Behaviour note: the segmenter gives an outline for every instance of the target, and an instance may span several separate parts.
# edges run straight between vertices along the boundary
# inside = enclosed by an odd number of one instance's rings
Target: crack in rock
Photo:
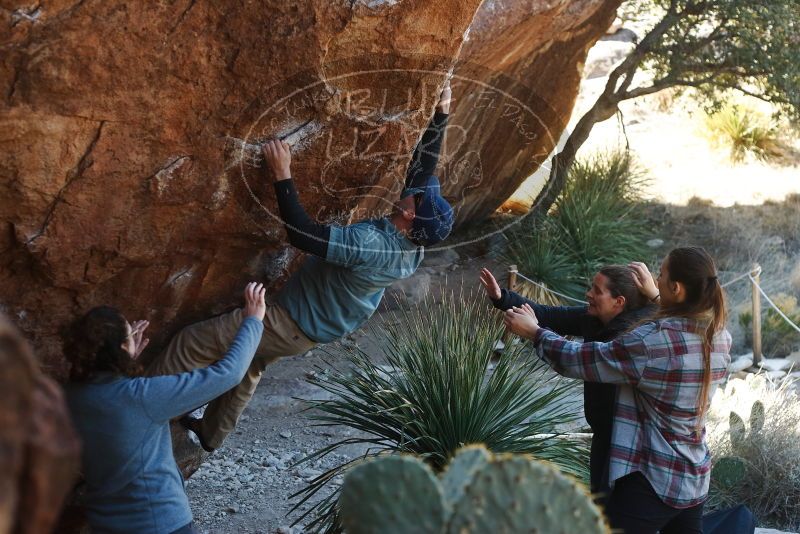
[[[43,222],[39,230],[32,236],[25,241],[25,245],[30,245],[44,233],[51,220],[56,208],[58,204],[62,202],[66,191],[74,181],[82,176],[86,169],[88,169],[93,163],[90,156],[96,145],[101,135],[105,122],[101,120],[93,138],[76,165],[67,174],[67,179],[65,184],[60,188],[53,201],[48,208]]]

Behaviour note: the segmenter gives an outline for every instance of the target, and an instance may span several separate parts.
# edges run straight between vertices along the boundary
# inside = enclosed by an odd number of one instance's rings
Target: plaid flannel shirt
[[[704,420],[701,433],[697,431],[699,398],[703,379],[702,348],[703,325],[695,320],[679,318],[668,318],[646,323],[608,343],[587,343],[571,342],[546,329],[539,329],[533,340],[540,356],[560,374],[590,382],[612,383],[620,385],[616,403],[610,455],[609,480],[613,487],[615,480],[638,471],[646,477],[665,504],[677,508],[688,508],[703,502],[707,496],[710,478],[711,458],[705,439]],[[714,385],[724,380],[730,360],[731,337],[726,329],[715,336],[711,354],[711,387],[709,391],[709,404]]]

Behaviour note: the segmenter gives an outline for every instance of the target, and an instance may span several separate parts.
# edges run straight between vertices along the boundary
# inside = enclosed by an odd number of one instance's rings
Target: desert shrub
[[[796,461],[800,454],[800,405],[792,383],[786,380],[776,385],[760,375],[748,375],[746,380],[736,379],[730,380],[724,389],[720,389],[713,398],[707,426],[709,443],[715,465],[723,458],[738,458],[744,465],[743,477],[734,484],[726,484],[712,473],[708,505],[709,511],[741,503],[747,505],[756,516],[759,525],[794,531],[800,530],[800,464]]]
[[[410,453],[420,456],[436,471],[440,471],[458,448],[468,444],[484,444],[490,451],[528,453],[537,458],[552,462],[566,472],[586,480],[588,451],[584,443],[559,435],[559,429],[576,421],[579,413],[574,382],[555,376],[521,344],[510,348],[492,369],[494,344],[503,331],[499,316],[480,295],[449,294],[438,307],[431,302],[424,303],[425,315],[417,309],[399,311],[384,329],[372,331],[375,338],[384,338],[386,366],[379,366],[357,346],[347,348],[351,371],[326,370],[310,381],[333,395],[331,400],[310,402],[312,424],[343,426],[355,430],[357,434],[321,449],[300,462],[324,456],[346,445],[360,444],[369,446],[367,457],[389,452]],[[307,529],[316,532],[340,532],[335,510],[338,492],[334,491],[316,503],[296,521],[310,519]],[[308,487],[293,496],[298,498],[297,509],[349,468],[358,458],[333,468],[311,481]]]
[[[780,160],[787,156],[788,146],[781,138],[779,126],[767,115],[753,108],[744,105],[729,102],[722,106],[718,111],[706,116],[705,125],[709,136],[717,145],[729,147],[731,161],[740,162],[750,155],[762,160]]]
[[[790,325],[771,307],[766,307],[762,312],[762,351],[765,355],[775,357],[785,356],[800,347],[800,334]],[[800,310],[796,296],[779,293],[772,298],[776,306],[796,324],[800,324]],[[745,344],[752,347],[752,312],[746,304],[739,308],[739,323],[743,330],[745,339]]]
[[[602,265],[627,262],[637,259],[645,260],[650,251],[646,245],[648,223],[635,210],[647,180],[643,171],[627,151],[613,151],[577,161],[571,168],[567,183],[547,218],[531,218],[522,224],[509,235],[510,244],[504,256],[505,261],[518,265],[520,272],[550,288],[577,298],[581,298],[589,280]],[[536,301],[537,289],[530,289]],[[540,300],[545,303],[545,292]]]

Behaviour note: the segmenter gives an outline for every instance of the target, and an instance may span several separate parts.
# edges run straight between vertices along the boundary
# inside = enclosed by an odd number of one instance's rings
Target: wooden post
[[[751,281],[752,297],[752,326],[753,330],[752,334],[753,342],[753,365],[757,366],[762,359],[761,317],[761,306],[760,293],[757,286],[760,282],[760,276],[761,268],[758,264],[754,264],[751,274],[754,281]]]
[[[515,289],[518,270],[516,265],[510,265],[509,267],[508,276],[507,287],[509,291],[514,291]]]

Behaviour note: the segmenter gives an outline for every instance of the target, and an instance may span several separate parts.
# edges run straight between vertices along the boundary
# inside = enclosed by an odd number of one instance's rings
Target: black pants
[[[627,534],[702,534],[702,521],[703,503],[687,509],[673,508],[663,503],[645,477],[641,473],[637,472],[617,480],[608,500],[606,513],[612,528],[620,530]]]

